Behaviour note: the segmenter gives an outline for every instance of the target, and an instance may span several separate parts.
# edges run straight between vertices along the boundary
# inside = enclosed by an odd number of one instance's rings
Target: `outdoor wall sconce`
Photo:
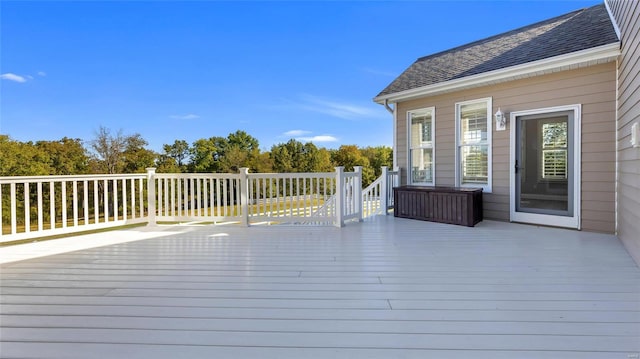
[[[496,131],[504,131],[506,128],[506,118],[502,111],[501,112],[500,107],[497,112],[494,114],[496,125]]]
[[[637,122],[632,125],[631,130],[631,140],[630,140],[632,148],[640,148],[640,123]]]

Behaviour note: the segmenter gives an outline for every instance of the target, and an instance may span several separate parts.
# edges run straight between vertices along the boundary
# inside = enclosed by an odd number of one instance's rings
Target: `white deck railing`
[[[240,205],[241,187],[240,176],[236,174],[153,174],[155,186],[155,218],[150,221],[163,222],[180,222],[193,221],[218,222],[241,221],[241,215]]]
[[[0,177],[0,217],[1,221],[0,242],[52,235],[63,234],[85,230],[91,230],[147,221],[148,211],[146,204],[148,174],[129,174],[125,175],[42,176],[24,177]]]
[[[247,174],[248,184],[248,216],[250,222],[302,223],[312,218],[319,223],[332,223],[335,219],[335,211],[319,211],[329,199],[333,198],[336,192],[336,173],[288,173],[284,174],[269,173],[265,174]]]
[[[393,171],[389,171],[387,167],[383,165],[381,176],[372,183],[366,188],[362,190],[362,201],[363,205],[362,212],[364,218],[376,215],[380,215],[387,214],[389,209],[393,208],[393,187],[397,187],[399,184],[399,172],[397,169]]]
[[[387,213],[383,209],[392,207],[391,188],[398,183],[398,173],[383,168],[383,175],[366,189],[362,190],[362,170],[357,166],[353,172],[344,172],[343,167],[336,167],[336,171],[327,173],[271,173],[249,174],[245,167],[237,174],[157,174],[152,168],[145,174],[61,176],[15,177],[0,177],[0,242],[4,242],[146,222],[153,224],[160,222],[238,222],[244,225],[263,223],[278,224],[305,224],[342,226],[346,221],[363,219],[374,215]]]

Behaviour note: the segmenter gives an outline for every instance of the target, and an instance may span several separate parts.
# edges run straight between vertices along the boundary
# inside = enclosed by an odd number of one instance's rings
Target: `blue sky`
[[[91,140],[100,126],[127,134],[140,133],[155,151],[179,138],[190,143],[198,139],[226,135],[239,129],[257,137],[263,150],[292,138],[330,148],[346,144],[371,146],[392,144],[391,116],[383,107],[372,102],[374,97],[417,58],[599,3],[602,1],[394,1],[328,1],[238,2],[204,1],[185,2],[171,1],[102,2],[0,1],[0,132],[20,141],[53,140],[67,137]]]

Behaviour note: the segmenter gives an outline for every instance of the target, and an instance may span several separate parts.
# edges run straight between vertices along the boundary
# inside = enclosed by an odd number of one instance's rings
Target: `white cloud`
[[[306,135],[311,134],[311,131],[301,130],[291,130],[286,132],[281,136],[288,137],[293,137],[302,136]]]
[[[40,71],[36,74],[43,77],[47,76],[46,72],[42,71]]]
[[[195,114],[187,114],[185,115],[174,115],[170,116],[170,118],[180,120],[192,120],[200,118],[200,116]]]
[[[297,140],[303,142],[336,142],[339,140],[335,137],[330,135],[316,135],[318,136],[306,137],[300,137],[295,140]]]
[[[302,101],[296,104],[297,107],[304,110],[326,114],[335,117],[350,120],[362,119],[366,118],[381,117],[381,112],[375,110],[374,105],[365,106],[352,103],[330,100],[310,95],[302,95]]]
[[[11,73],[0,74],[0,79],[5,80],[13,81],[16,82],[23,83],[27,82],[27,78],[26,78],[22,76]]]

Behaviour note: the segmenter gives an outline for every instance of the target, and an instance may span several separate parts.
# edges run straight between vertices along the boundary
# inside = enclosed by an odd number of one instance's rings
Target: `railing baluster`
[[[215,192],[216,200],[214,206],[215,211],[215,215],[216,217],[220,217],[221,205],[221,179],[216,179],[215,181],[214,179],[215,188]]]
[[[88,225],[89,223],[89,211],[88,190],[88,182],[87,180],[83,180],[83,207],[84,225]]]
[[[198,179],[194,179],[196,186],[194,189],[195,195],[195,199],[196,203],[195,204],[195,208],[196,212],[194,216],[197,217],[201,216],[201,195],[202,197],[201,188],[201,181],[198,177]]]
[[[16,184],[11,182],[10,187],[10,201],[11,231],[12,235],[17,233],[17,214],[16,191]]]
[[[210,195],[209,193],[210,199],[210,213],[211,217],[215,217],[216,201],[216,181],[213,177],[210,180]]]
[[[264,216],[268,216],[269,214],[270,197],[268,193],[268,178],[264,177],[261,179],[262,185],[262,196],[263,206],[262,215]]]
[[[73,222],[73,226],[76,227],[78,226],[78,194],[77,181],[73,179],[72,184],[72,198]]]
[[[105,179],[104,182],[103,196],[104,206],[104,211],[103,209],[104,215],[104,223],[108,223],[109,221],[109,207],[108,209],[109,204],[109,200],[108,195],[109,195],[108,184],[108,180]]]
[[[178,178],[176,178],[176,187],[177,191],[176,195],[177,201],[177,207],[176,209],[177,215],[179,218],[182,214],[182,179]]]
[[[182,180],[182,183],[183,190],[182,197],[183,195],[182,201],[183,203],[182,216],[187,217],[189,216],[189,180],[190,179],[186,178]]]
[[[209,180],[203,177],[202,181],[202,185],[203,191],[201,201],[203,202],[201,203],[202,209],[202,214],[204,217],[208,217],[208,197],[209,199],[208,188]]]
[[[101,194],[100,189],[101,185],[101,181],[94,179],[92,188],[93,194],[93,216],[94,214],[93,222],[94,224],[98,224],[102,221],[100,221],[101,210],[100,202]]]
[[[228,196],[227,191],[227,181],[228,180],[224,179],[222,184],[223,190],[222,188],[223,200],[223,216],[227,216],[229,215],[228,211],[227,200]]]
[[[157,209],[158,216],[162,217],[167,215],[167,179],[158,178],[157,183],[157,206],[156,211]]]
[[[122,213],[123,221],[127,221],[128,217],[128,210],[127,205],[128,207],[127,192],[127,186],[126,179],[122,179],[122,206],[123,210]]]
[[[157,212],[160,217],[168,215],[168,208],[167,204],[168,198],[168,193],[167,178],[158,178],[157,183],[157,209],[156,207]]]
[[[289,185],[289,196],[288,200],[289,206],[289,216],[293,216],[293,179],[292,177],[288,177]]]
[[[61,185],[61,194],[62,224],[62,228],[67,228],[67,190],[67,182],[62,180]]]
[[[170,204],[171,208],[169,213],[171,217],[175,217],[176,213],[176,183],[177,179],[173,178],[169,178],[169,184],[170,188],[168,189],[170,200]]]
[[[300,180],[299,178],[295,178],[295,200],[292,199],[292,204],[296,205],[295,206],[295,212],[299,217],[300,211],[300,204],[299,206],[300,198]]]
[[[132,178],[129,183],[130,189],[130,193],[131,213],[131,218],[132,220],[136,218],[136,214],[135,205],[136,205],[135,200],[135,180],[136,179]]]
[[[38,180],[37,185],[37,205],[38,227],[38,231],[42,231],[43,229],[43,201],[42,186],[42,182]],[[1,214],[0,212],[0,232],[1,230]],[[2,202],[0,197],[0,208]]]
[[[194,199],[196,192],[195,185],[195,181],[192,177],[189,182],[189,209],[188,216],[193,217],[194,217],[195,209],[195,204]]]
[[[259,193],[257,181],[259,180],[257,179],[247,177],[248,185],[248,201],[250,205],[254,203],[258,204],[258,193]],[[252,216],[258,215],[258,211],[257,206],[249,205],[248,210],[249,215]]]
[[[50,229],[55,229],[56,227],[56,217],[55,196],[55,183],[52,181],[49,182],[50,202]]]
[[[118,221],[120,212],[119,213],[119,208],[118,193],[119,195],[118,186],[118,181],[119,180],[115,179],[111,182],[113,182],[113,194],[114,214],[114,221]]]
[[[25,229],[25,233],[29,233],[30,231],[30,199],[29,186],[29,182],[25,182],[23,186],[24,194],[24,207]]]
[[[281,179],[277,178],[278,179],[275,179],[276,186],[276,190],[275,194],[276,198],[275,203],[276,213],[276,217],[279,217],[280,215],[280,185]]]

